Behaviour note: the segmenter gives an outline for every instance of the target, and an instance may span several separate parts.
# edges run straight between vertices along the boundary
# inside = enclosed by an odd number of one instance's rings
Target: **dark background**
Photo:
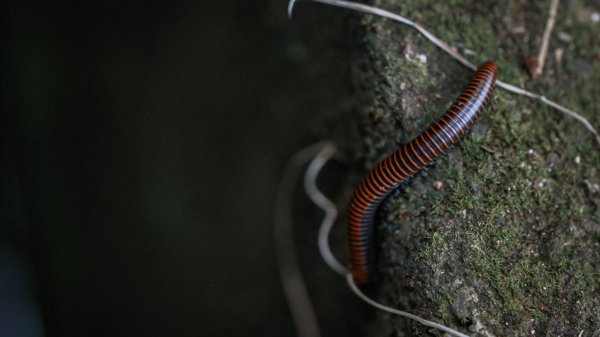
[[[237,336],[272,336],[293,335],[293,327],[278,281],[272,238],[272,211],[274,192],[286,159],[297,149],[329,134],[322,118],[348,93],[344,64],[332,61],[343,49],[344,14],[337,10],[313,4],[299,4],[293,21],[286,18],[284,1],[193,1],[125,3],[20,1],[2,5],[4,46],[3,50],[2,203],[1,331],[16,336],[68,336]],[[352,326],[343,314],[339,290],[319,290],[319,300],[327,307],[317,315],[328,322],[323,329],[326,335],[348,334]],[[304,266],[318,263],[316,252],[309,252]],[[313,242],[317,229],[305,239]],[[321,265],[318,274],[331,273]],[[320,212],[306,208],[315,218]]]

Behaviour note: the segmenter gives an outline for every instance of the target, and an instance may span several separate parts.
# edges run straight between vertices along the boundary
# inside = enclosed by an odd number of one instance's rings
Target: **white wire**
[[[393,314],[405,317],[416,321],[426,326],[441,330],[453,335],[461,337],[469,337],[469,336],[450,328],[435,322],[427,320],[415,315],[383,305],[374,301],[361,292],[355,283],[350,272],[346,275],[346,279],[349,286],[357,296],[370,305],[374,307],[387,312]]]

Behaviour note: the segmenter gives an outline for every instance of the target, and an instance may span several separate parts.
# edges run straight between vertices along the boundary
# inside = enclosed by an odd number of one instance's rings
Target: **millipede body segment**
[[[422,133],[381,162],[362,179],[355,191],[350,204],[349,211],[347,232],[351,271],[355,281],[360,284],[365,284],[374,280],[376,274],[375,265],[374,220],[378,206],[390,192],[425,167],[431,164],[461,138],[474,123],[489,102],[492,94],[496,78],[497,67],[494,61],[488,61],[480,66],[467,85],[462,93],[441,118],[425,129]]]

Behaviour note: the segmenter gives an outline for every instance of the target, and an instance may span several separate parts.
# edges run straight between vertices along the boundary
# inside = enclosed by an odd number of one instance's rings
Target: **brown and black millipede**
[[[349,209],[347,233],[351,272],[356,283],[365,284],[375,280],[375,265],[374,220],[377,208],[390,192],[425,167],[432,164],[436,159],[445,152],[465,134],[488,104],[495,84],[497,68],[494,61],[487,61],[480,66],[467,85],[462,93],[450,107],[442,117],[428,127],[418,136],[397,150],[391,155],[382,161],[363,178],[354,192]]]

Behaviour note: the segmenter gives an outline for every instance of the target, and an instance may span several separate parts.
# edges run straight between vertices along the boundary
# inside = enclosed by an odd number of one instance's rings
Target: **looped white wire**
[[[310,199],[321,209],[326,213],[319,230],[318,241],[319,251],[326,264],[334,271],[343,276],[349,271],[335,258],[331,251],[329,244],[329,234],[338,214],[337,209],[331,201],[321,193],[316,184],[316,180],[319,173],[323,167],[327,162],[337,151],[336,147],[331,143],[326,143],[322,149],[314,158],[310,163],[306,171],[304,179],[304,184],[305,190]]]
[[[328,242],[330,231],[336,220],[338,212],[335,204],[324,195],[318,188],[316,184],[317,177],[321,170],[327,162],[337,151],[335,147],[332,143],[327,142],[310,163],[304,177],[305,186],[305,190],[309,198],[320,208],[325,212],[325,216],[322,221],[319,232],[319,247],[321,255],[324,260],[331,269],[345,277],[350,288],[358,297],[370,305],[376,308],[387,312],[414,320],[424,325],[446,332],[455,336],[464,337],[469,337],[469,336],[441,324],[427,320],[410,313],[392,308],[376,302],[365,295],[354,282],[352,275],[342,265],[334,256],[331,250]]]

